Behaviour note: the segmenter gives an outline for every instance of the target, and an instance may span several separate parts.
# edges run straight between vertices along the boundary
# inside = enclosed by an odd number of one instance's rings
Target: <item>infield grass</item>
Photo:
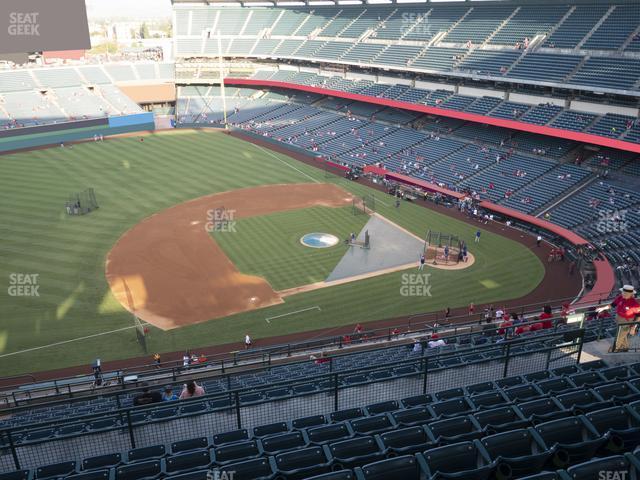
[[[134,336],[132,317],[112,297],[103,273],[106,254],[121,235],[143,219],[170,206],[207,194],[266,184],[334,181],[358,196],[373,191],[343,179],[326,179],[324,172],[289,158],[217,132],[181,131],[148,135],[142,143],[136,136],[75,145],[72,149],[59,147],[0,156],[0,376],[82,364],[88,365],[96,356],[106,361],[144,355]],[[480,245],[470,244],[477,263],[463,271],[431,270],[432,297],[405,297],[400,294],[401,272],[295,295],[281,305],[165,332],[153,328],[148,338],[149,354],[241,341],[246,330],[256,339],[438,309],[501,301],[521,297],[535,288],[543,278],[544,268],[536,256],[521,244],[484,231]],[[428,227],[471,240],[477,227],[405,202],[396,210],[388,197],[376,192],[376,208],[381,214],[421,237]],[[280,241],[268,247],[272,258],[249,260],[278,286],[297,283],[302,279],[288,278],[308,269],[310,278],[317,278],[327,266],[328,259],[318,260],[317,265],[299,265],[283,271],[287,263],[303,261]],[[84,217],[67,217],[63,208],[69,194],[93,186],[101,208]],[[37,274],[38,296],[10,296],[11,274]],[[268,322],[264,319],[313,306],[322,308]],[[352,223],[367,217],[345,218],[338,233],[357,229]],[[232,256],[254,255],[237,247]],[[309,224],[305,232],[327,229]],[[320,210],[316,221],[323,222]]]
[[[274,290],[281,290],[325,280],[346,252],[349,247],[342,242],[352,232],[359,233],[369,219],[369,215],[353,215],[351,206],[339,208],[319,207],[276,213],[264,216],[238,219],[235,232],[220,232],[213,234],[214,238],[241,272],[264,277],[271,285]],[[311,248],[301,244],[300,239],[303,235],[315,232],[334,234],[341,241],[331,248]]]

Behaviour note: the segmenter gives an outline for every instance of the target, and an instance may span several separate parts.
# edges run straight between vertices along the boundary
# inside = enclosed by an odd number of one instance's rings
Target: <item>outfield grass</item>
[[[265,184],[327,181],[323,172],[284,156],[228,136],[206,132],[179,131],[147,136],[142,143],[135,137],[76,145],[73,149],[54,148],[0,156],[0,298],[0,376],[88,363],[96,357],[108,360],[144,355],[131,329],[132,317],[113,299],[104,276],[104,263],[107,252],[123,233],[144,218],[180,202],[212,193]],[[247,330],[255,339],[418,312],[512,299],[525,295],[540,283],[545,269],[535,255],[520,244],[484,231],[481,244],[470,246],[477,263],[462,272],[432,270],[432,297],[402,297],[400,272],[289,297],[284,304],[166,332],[153,329],[148,339],[150,351],[172,351],[241,340]],[[397,210],[386,196],[376,192],[378,212],[416,234],[423,235],[427,228],[449,232],[470,240],[477,228],[406,202]],[[85,217],[67,217],[63,207],[68,195],[89,187],[95,188],[101,209]],[[10,274],[38,274],[39,297],[17,297],[9,295]],[[317,305],[322,309],[288,317],[266,324],[265,318]],[[356,194],[371,193],[366,187],[336,178],[337,183]],[[91,338],[36,350],[30,349],[87,336]],[[286,284],[285,273],[270,272],[274,282]],[[284,251],[278,255],[278,264],[286,263]]]
[[[330,248],[319,249],[306,247],[300,243],[300,238],[307,233],[318,232],[333,234],[342,240],[348,237],[351,232],[359,233],[369,219],[368,215],[354,215],[352,207],[333,208],[325,207],[317,207],[292,211],[280,212],[259,217],[244,218],[237,221],[236,230],[232,235],[221,231],[212,235],[241,272],[264,277],[271,285],[274,290],[281,290],[325,280],[346,252],[349,247],[341,242]]]

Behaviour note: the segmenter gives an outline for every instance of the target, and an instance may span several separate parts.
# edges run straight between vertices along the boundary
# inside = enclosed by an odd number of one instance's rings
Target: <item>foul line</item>
[[[294,166],[288,163],[277,156],[272,152],[271,151],[253,143],[249,142],[257,148],[271,156],[277,160],[283,163],[294,170],[310,179],[314,182],[317,183],[321,183],[316,179],[312,177],[306,173],[300,170]]]
[[[271,320],[291,315],[308,311],[317,309],[317,310],[321,311],[321,308],[318,306],[315,306],[304,309],[275,316],[265,318],[266,322],[270,324],[270,320]]]
[[[11,356],[38,350],[61,345],[77,341],[84,340],[100,336],[118,332],[137,327],[134,325],[114,330],[86,336],[63,341],[41,346],[31,348],[9,353],[0,355],[0,358]]]

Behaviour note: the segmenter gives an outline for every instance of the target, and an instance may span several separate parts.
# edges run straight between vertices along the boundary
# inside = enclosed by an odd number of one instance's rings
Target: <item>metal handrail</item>
[[[259,366],[268,367],[273,364],[275,354],[285,355],[284,359],[289,358],[298,353],[309,351],[311,342],[307,341],[293,344],[286,344],[239,352],[233,352],[231,358],[222,354],[218,355],[221,359],[211,360],[205,363],[190,367],[185,371],[181,361],[164,362],[159,369],[157,364],[146,364],[138,367],[103,373],[104,377],[115,373],[116,384],[125,389],[126,385],[123,380],[126,375],[135,375],[145,377],[145,373],[152,377],[170,378],[174,381],[185,374],[192,375],[200,373],[204,370],[215,375],[224,374],[236,368],[248,369]],[[78,394],[95,389],[93,380],[84,382],[87,389],[72,391],[73,383],[67,381],[76,378],[88,379],[90,375],[79,375],[45,383],[53,383],[56,390],[54,395],[35,397],[36,393],[52,390],[50,385],[39,389],[35,388],[27,391],[15,391],[8,395],[17,404],[26,399],[22,398],[16,398],[16,394],[27,394],[27,401],[33,399],[50,399],[58,395],[73,397],[74,393]],[[380,340],[384,337],[390,340],[395,329],[405,328],[413,335],[425,334],[432,330],[433,326],[417,329],[410,319],[407,324],[393,327],[386,327],[363,331],[362,335],[366,335],[368,341]],[[320,338],[312,343],[324,342],[311,348],[317,350],[334,347],[344,348],[343,335]],[[455,334],[461,330],[482,324],[483,318],[473,321],[459,324],[441,325],[438,329],[451,328]],[[523,312],[521,316],[534,314],[533,310],[524,314],[525,307],[537,306],[559,302],[567,302],[567,297],[547,302],[543,302],[514,307],[509,310],[519,309]],[[452,317],[447,321],[452,322],[458,319],[468,318],[468,316],[462,315],[456,317]],[[590,306],[581,306],[578,310],[585,311],[601,303]],[[66,391],[60,391],[60,383],[66,386]],[[474,315],[481,318],[481,312]],[[12,388],[22,387],[25,385],[17,385]],[[251,362],[252,358],[258,361]],[[250,357],[246,359],[238,357]],[[74,386],[80,386],[79,382]],[[203,376],[198,378],[207,378]]]

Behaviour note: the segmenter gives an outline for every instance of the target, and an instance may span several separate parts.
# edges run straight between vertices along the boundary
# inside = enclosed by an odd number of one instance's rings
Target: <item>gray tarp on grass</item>
[[[417,268],[420,255],[424,247],[424,242],[377,216],[372,216],[358,235],[357,240],[363,242],[366,229],[370,233],[370,249],[366,249],[355,246],[351,246],[325,281],[331,281],[399,266],[414,262]]]

